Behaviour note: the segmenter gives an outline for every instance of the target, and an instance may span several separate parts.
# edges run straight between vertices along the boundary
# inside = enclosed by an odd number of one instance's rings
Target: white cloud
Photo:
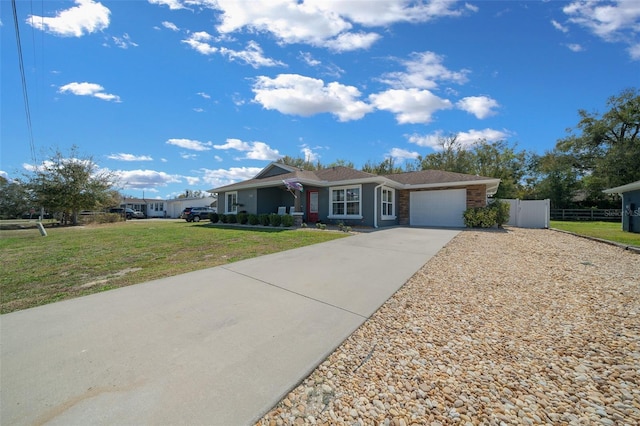
[[[321,61],[314,59],[311,53],[307,52],[300,52],[299,56],[302,61],[306,63],[308,65],[314,67],[321,65]]]
[[[440,98],[427,90],[409,89],[401,90],[391,89],[384,92],[370,95],[369,98],[374,106],[380,110],[386,110],[394,113],[399,124],[416,123],[428,123],[432,121],[432,116],[436,111],[453,108],[449,100]]]
[[[185,8],[185,7],[181,2],[180,0],[148,0],[150,4],[160,5],[167,6],[172,10],[176,10]]]
[[[418,158],[420,154],[418,152],[405,150],[400,148],[392,148],[386,156],[395,159],[393,160],[398,160],[403,162],[408,159],[414,160]]]
[[[6,179],[8,179],[9,176],[7,172],[0,170],[0,177],[2,177]]]
[[[88,0],[75,0],[76,6],[61,11],[54,17],[48,17],[32,15],[28,16],[26,22],[34,28],[59,36],[73,36],[78,37],[106,29],[109,25],[110,21],[110,10],[99,2]]]
[[[93,83],[84,82],[80,83],[76,82],[73,82],[60,87],[58,91],[60,93],[70,93],[79,96],[90,96],[98,98],[103,100],[110,101],[120,102],[120,97],[116,95],[112,94],[104,93],[104,89],[101,85]]]
[[[204,92],[197,92],[199,93],[195,93],[205,99],[210,99],[211,97],[210,95]]]
[[[640,42],[639,38],[640,18],[640,2],[633,0],[614,0],[609,2],[591,1],[575,1],[564,7],[563,12],[569,16],[568,22],[581,26],[607,42],[621,42],[629,45],[628,51],[633,59],[640,59],[634,55],[634,49]]]
[[[126,32],[122,37],[117,37],[113,36],[112,39],[115,45],[120,48],[125,49],[126,49],[131,46],[136,47],[139,45],[131,40],[130,37]]]
[[[151,161],[154,159],[150,156],[142,155],[141,156],[137,156],[133,154],[121,153],[117,153],[119,154],[112,154],[107,156],[107,158],[115,160],[124,161]]]
[[[314,163],[318,161],[320,157],[319,153],[314,152],[313,149],[306,144],[302,144],[304,145],[301,145],[301,152],[306,162],[310,163]]]
[[[585,50],[582,45],[578,44],[570,43],[572,44],[566,44],[566,47],[570,49],[571,51],[576,52],[581,52]]]
[[[281,62],[264,56],[263,51],[257,42],[252,40],[247,43],[245,50],[237,51],[223,47],[219,49],[220,53],[224,56],[228,57],[232,61],[237,59],[255,68],[264,67],[281,66],[285,66],[285,64]]]
[[[565,26],[555,20],[552,20],[551,22],[554,27],[555,28],[560,31],[564,33],[566,33],[569,31],[568,27]]]
[[[219,49],[215,47],[206,42],[214,40],[214,37],[208,33],[204,31],[199,32],[191,33],[188,38],[181,41],[186,44],[187,44],[195,50],[204,55],[210,55],[216,53]]]
[[[510,136],[510,132],[486,128],[487,129],[479,130],[471,129],[465,132],[459,132],[455,135],[458,141],[463,147],[468,148],[472,146],[481,140],[485,140],[488,142],[493,142],[503,140]],[[436,131],[435,133],[424,135],[417,134],[407,135],[408,141],[422,147],[428,147],[437,150],[441,149],[440,141],[443,137],[443,131]]]
[[[200,108],[196,107],[198,108],[193,108],[193,111],[198,112],[196,113],[201,113],[205,111],[203,108]]]
[[[394,88],[403,89],[409,88],[428,89],[432,89],[438,86],[438,81],[450,81],[459,84],[465,84],[468,80],[468,70],[452,71],[446,68],[443,64],[443,57],[433,52],[427,51],[423,52],[412,52],[409,59],[400,61],[405,67],[407,71],[399,72],[391,72],[383,75],[379,80]]]
[[[153,170],[141,170],[139,169],[126,171],[122,170],[115,171],[114,173],[118,178],[119,184],[125,189],[143,189],[166,186],[172,183],[181,183],[181,178],[177,175],[171,175],[166,173]]]
[[[358,33],[342,33],[335,38],[327,41],[323,44],[328,48],[337,52],[341,52],[352,51],[360,49],[367,49],[382,37],[376,33],[368,33],[360,32]]]
[[[226,185],[240,181],[250,179],[259,173],[263,168],[251,167],[239,167],[241,168],[219,169],[202,169],[203,173],[203,181],[211,186],[212,188]]]
[[[179,31],[179,28],[173,23],[169,21],[163,21],[162,24],[164,27],[170,30],[175,32]]]
[[[174,145],[182,148],[191,150],[196,151],[205,151],[210,150],[213,144],[210,142],[203,143],[203,142],[197,140],[183,139],[169,139],[166,143],[170,145]]]
[[[640,42],[630,46],[627,50],[629,52],[630,56],[633,60],[640,60]]]
[[[223,158],[217,155],[215,155],[214,158],[216,161],[221,162],[223,161]]]
[[[214,148],[220,150],[234,150],[242,152],[246,152],[246,156],[236,159],[242,159],[265,160],[274,161],[283,156],[278,151],[271,148],[265,143],[257,141],[255,142],[246,142],[233,138],[227,139],[225,144],[221,145],[214,145]]]
[[[198,184],[199,184],[201,179],[198,177],[183,176],[186,179],[189,186],[194,186]]]
[[[498,102],[490,97],[482,96],[472,96],[470,97],[466,97],[457,102],[456,105],[458,108],[474,115],[479,119],[483,119],[496,114],[493,108],[498,108],[499,106]]]
[[[359,119],[372,110],[371,106],[357,99],[362,95],[358,89],[352,86],[346,86],[336,82],[326,84],[321,80],[294,74],[280,74],[274,79],[264,76],[257,77],[252,90],[255,94],[254,101],[261,104],[264,108],[278,111],[284,114],[298,115],[306,117],[322,113],[330,113],[338,117],[339,121],[347,121]]]
[[[189,153],[183,152],[179,154],[181,158],[187,160],[192,160],[197,158],[198,156],[198,155],[194,153]]]

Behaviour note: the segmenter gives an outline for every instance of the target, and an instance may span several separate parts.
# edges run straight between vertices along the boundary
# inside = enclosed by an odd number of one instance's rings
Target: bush
[[[228,216],[227,214],[227,219],[228,223],[234,224],[237,223],[237,215],[233,214],[229,214]]]
[[[217,223],[219,220],[219,215],[216,213],[211,213],[209,214],[209,218],[211,222],[212,223]]]
[[[496,223],[498,226],[500,228],[509,221],[510,215],[510,203],[498,200],[494,200],[490,203],[489,207],[496,211]]]
[[[274,227],[279,227],[281,224],[282,220],[282,216],[279,215],[275,213],[273,213],[269,215],[269,217],[270,225]]]
[[[249,214],[248,217],[248,223],[251,225],[257,225],[260,223],[259,216],[254,214]]]
[[[282,218],[281,223],[282,221],[282,226],[287,227],[292,227],[294,223],[294,219],[292,215],[283,215]]]
[[[474,207],[466,210],[463,215],[464,219],[465,226],[472,228],[488,228],[496,225],[496,221],[497,215],[496,210],[488,207]]]
[[[220,214],[220,221],[223,223],[228,223],[228,216],[224,214]]]
[[[237,222],[241,224],[246,224],[248,221],[248,214],[245,212],[241,212],[237,214]]]
[[[259,217],[260,224],[264,226],[269,226],[270,224],[270,219],[269,214],[260,214]]]

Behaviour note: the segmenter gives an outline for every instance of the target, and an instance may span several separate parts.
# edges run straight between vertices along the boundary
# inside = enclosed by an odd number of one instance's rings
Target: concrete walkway
[[[395,228],[359,235],[74,299],[0,316],[1,361],[0,366],[0,425],[50,424],[55,425],[156,425],[160,424],[219,425],[251,425],[301,381],[459,231],[439,229]]]

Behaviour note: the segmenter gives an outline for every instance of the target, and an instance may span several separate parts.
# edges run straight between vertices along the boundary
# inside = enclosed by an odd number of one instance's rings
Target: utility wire
[[[12,7],[16,37],[18,55],[24,103],[29,139],[30,150],[34,166],[37,162],[36,159],[32,125],[28,94],[24,67],[22,49],[20,37],[18,18],[16,7],[16,0],[12,0]]]

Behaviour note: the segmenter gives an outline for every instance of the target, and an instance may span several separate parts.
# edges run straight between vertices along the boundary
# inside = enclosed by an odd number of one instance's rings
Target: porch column
[[[299,190],[295,190],[295,199],[294,204],[295,212],[301,212],[301,191]]]

